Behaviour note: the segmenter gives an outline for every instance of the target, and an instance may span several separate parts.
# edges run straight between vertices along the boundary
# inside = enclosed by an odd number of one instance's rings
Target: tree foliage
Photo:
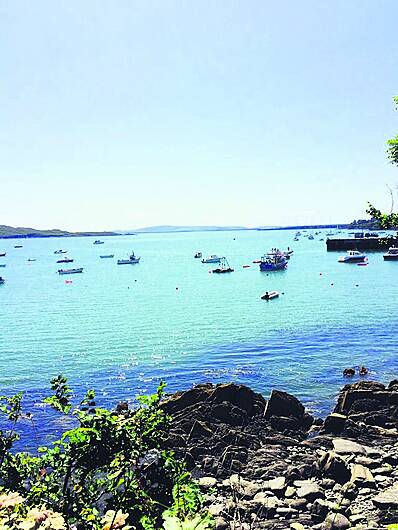
[[[383,229],[393,229],[398,227],[398,213],[394,213],[392,210],[389,214],[382,212],[370,203],[368,203],[368,207],[366,211],[373,218],[377,220]],[[387,141],[387,156],[392,164],[398,165],[398,135],[393,138]],[[398,95],[393,98],[397,111],[398,109]]]
[[[0,395],[0,411],[11,428],[0,432],[0,529],[41,530],[45,528],[57,530],[152,530],[178,524],[175,528],[213,528],[212,520],[201,513],[201,500],[197,486],[192,480],[183,463],[176,460],[173,453],[164,449],[164,442],[168,434],[171,421],[159,405],[164,393],[164,383],[160,384],[155,395],[139,397],[137,409],[132,410],[126,406],[114,411],[96,407],[94,390],[89,390],[82,401],[74,406],[72,402],[73,395],[64,376],[60,375],[50,382],[54,394],[43,401],[62,414],[73,415],[77,426],[68,430],[50,447],[41,447],[36,455],[12,451],[13,444],[19,437],[16,429],[17,423],[22,416],[22,393],[9,397]]]

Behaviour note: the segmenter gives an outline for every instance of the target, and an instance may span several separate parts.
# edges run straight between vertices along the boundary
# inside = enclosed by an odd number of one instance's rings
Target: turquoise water
[[[105,245],[94,246],[91,238],[0,240],[0,251],[7,251],[6,268],[0,268],[6,284],[0,287],[0,393],[26,389],[32,402],[40,398],[53,375],[63,371],[79,393],[91,386],[97,389],[99,403],[113,404],[121,398],[133,399],[136,394],[153,390],[161,378],[166,380],[169,390],[187,388],[199,381],[236,381],[245,383],[266,394],[274,387],[284,389],[302,398],[313,411],[323,413],[329,409],[338,389],[344,382],[341,373],[346,366],[364,364],[372,370],[372,376],[384,381],[396,376],[398,319],[395,311],[398,292],[398,263],[384,262],[380,253],[370,254],[368,267],[337,263],[339,253],[326,253],[325,242],[303,238],[293,243],[294,231],[238,232],[155,234],[105,238]],[[274,246],[295,249],[286,271],[264,274],[252,261]],[[226,256],[235,272],[228,275],[209,275],[212,265],[203,264],[192,256],[199,250],[206,256],[214,253]],[[116,266],[116,259],[126,257],[132,249],[142,258],[138,265]],[[53,251],[63,247],[76,261],[72,264],[58,265]],[[85,267],[82,275],[58,276],[57,268]],[[265,290],[275,290],[285,293],[268,303],[259,299]],[[115,253],[115,259],[100,259],[99,254]],[[19,242],[23,249],[13,249]]]

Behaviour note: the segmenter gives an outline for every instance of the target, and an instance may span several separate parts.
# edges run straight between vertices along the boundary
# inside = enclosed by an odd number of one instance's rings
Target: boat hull
[[[103,259],[112,258],[115,256],[113,255],[101,255],[100,258]]]
[[[74,269],[58,270],[58,274],[60,275],[75,274],[81,273],[83,272],[83,268],[76,268],[78,269]]]
[[[260,270],[263,271],[271,271],[282,270],[286,269],[287,265],[287,262],[280,263],[274,264],[267,263],[261,262],[260,265]]]
[[[391,255],[385,254],[384,256],[383,254],[383,259],[389,261],[398,261],[398,254],[396,255]]]
[[[136,264],[138,264],[140,260],[140,258],[137,258],[133,260],[118,260],[117,263],[119,265]]]

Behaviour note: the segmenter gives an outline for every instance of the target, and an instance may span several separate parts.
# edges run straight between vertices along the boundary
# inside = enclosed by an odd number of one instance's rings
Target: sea
[[[234,231],[145,234],[105,237],[104,244],[95,245],[90,237],[0,240],[0,252],[8,252],[0,261],[7,265],[0,272],[7,282],[0,289],[0,395],[24,391],[24,406],[31,411],[42,436],[50,437],[64,426],[46,413],[42,398],[50,394],[50,379],[60,373],[66,374],[77,401],[88,389],[95,388],[97,405],[112,407],[122,400],[133,403],[137,395],[155,391],[160,381],[165,381],[167,392],[188,389],[199,382],[242,383],[267,396],[274,387],[295,394],[314,415],[325,416],[332,408],[339,390],[347,381],[342,374],[345,367],[365,365],[370,371],[369,378],[387,382],[398,375],[398,313],[398,263],[384,261],[381,252],[368,253],[368,266],[338,263],[339,252],[327,252],[325,230],[309,239],[303,231],[298,241],[294,241],[295,231],[285,230],[259,231]],[[294,250],[286,270],[266,273],[254,262],[273,247]],[[203,263],[193,255],[199,250],[205,257],[212,254],[226,257],[234,272],[220,275],[210,273],[216,265]],[[135,265],[117,265],[117,259],[126,258],[132,251],[142,259]],[[61,276],[56,270],[71,267],[84,267],[83,274]],[[269,290],[279,290],[279,299],[263,301],[260,295]],[[65,255],[75,260],[69,264],[56,264]],[[114,259],[100,259],[102,254],[114,254]],[[68,250],[64,255],[53,254],[58,249]]]

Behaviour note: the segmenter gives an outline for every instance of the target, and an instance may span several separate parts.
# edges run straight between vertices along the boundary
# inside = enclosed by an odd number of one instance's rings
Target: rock
[[[333,451],[329,451],[320,459],[318,464],[320,469],[324,476],[334,480],[340,484],[346,483],[349,479],[351,474],[345,461],[342,457],[338,455]]]
[[[202,477],[198,479],[198,485],[204,489],[207,489],[215,487],[217,483],[217,479],[213,477]]]
[[[349,440],[341,438],[334,438],[333,443],[334,449],[337,454],[351,454],[366,455],[367,453],[365,447],[356,442]]]
[[[351,468],[351,477],[350,481],[357,484],[367,487],[374,487],[375,481],[370,469],[360,464],[353,464]]]
[[[353,377],[355,374],[355,368],[345,368],[343,371],[343,376],[346,377]]]
[[[300,511],[305,509],[307,506],[307,502],[305,498],[300,498],[296,499],[287,499],[285,502],[291,507],[296,509]]]
[[[225,509],[225,505],[222,503],[218,503],[214,504],[211,504],[208,508],[209,513],[213,516],[215,517],[220,515]]]
[[[330,513],[326,518],[323,526],[325,530],[345,530],[349,528],[351,526],[349,521],[343,514],[339,513]]]
[[[265,417],[268,419],[274,416],[279,416],[288,417],[292,416],[296,418],[302,418],[305,411],[304,407],[299,400],[295,397],[285,392],[277,390],[273,390],[267,404],[265,411]]]
[[[333,504],[330,502],[320,498],[316,498],[314,502],[312,508],[312,513],[315,514],[323,519],[324,519],[331,510],[333,508]]]
[[[297,495],[301,498],[305,498],[307,501],[312,502],[316,499],[325,497],[324,491],[317,483],[308,481],[308,484],[301,486],[297,491]]]
[[[195,421],[191,429],[189,436],[189,438],[210,437],[213,435],[213,431],[211,429],[206,423],[199,421]]]
[[[347,416],[342,414],[337,413],[333,413],[326,417],[324,424],[324,431],[327,433],[331,433],[340,434],[344,429],[345,423],[347,419]]]
[[[293,498],[296,493],[296,488],[292,487],[293,486],[288,486],[285,491],[285,495],[284,493],[285,498]]]
[[[226,522],[224,518],[220,517],[216,517],[215,520],[215,530],[225,530],[229,528],[229,524]]]
[[[290,529],[293,530],[305,530],[305,527],[300,523],[295,522],[290,524]]]
[[[268,481],[264,484],[265,489],[269,490],[279,496],[282,495],[286,487],[286,479],[283,477],[278,477]]]

